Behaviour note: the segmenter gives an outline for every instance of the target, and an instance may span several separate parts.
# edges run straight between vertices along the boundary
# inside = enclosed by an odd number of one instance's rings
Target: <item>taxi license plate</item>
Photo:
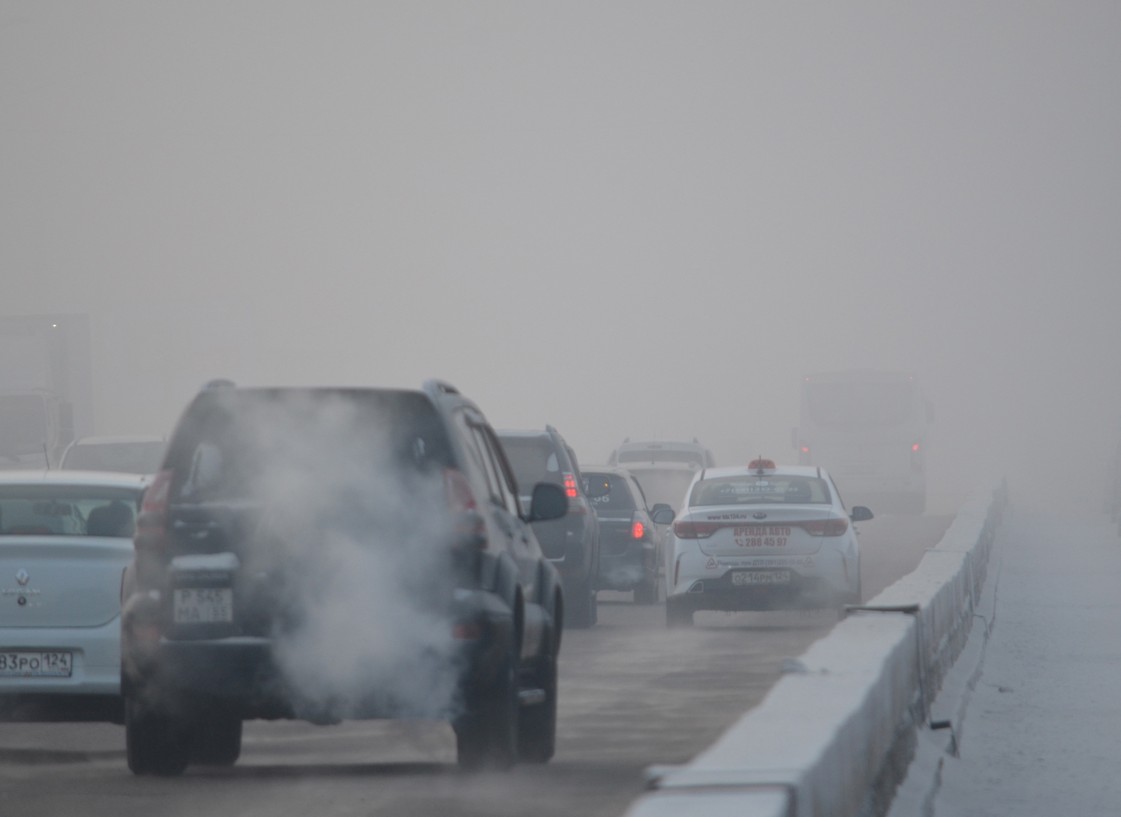
[[[72,653],[68,651],[0,651],[0,677],[70,677],[72,673]]]
[[[777,571],[740,571],[732,573],[732,584],[736,586],[790,584],[790,571],[779,570]]]
[[[174,593],[174,621],[178,624],[205,623],[225,623],[233,621],[233,592],[231,588],[177,588]]]

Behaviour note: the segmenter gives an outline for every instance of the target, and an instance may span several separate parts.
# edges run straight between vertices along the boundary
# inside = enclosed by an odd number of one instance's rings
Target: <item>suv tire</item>
[[[197,719],[191,747],[190,761],[201,764],[215,766],[231,766],[236,763],[240,755],[242,743],[243,723],[240,718],[220,710],[205,712]]]
[[[688,603],[680,599],[672,598],[666,600],[666,619],[667,627],[674,628],[693,627],[693,621],[694,611]]]
[[[511,644],[491,686],[477,692],[473,705],[455,725],[458,764],[461,769],[469,771],[484,769],[508,769],[516,761],[520,702],[518,694],[516,657],[517,649]]]
[[[191,755],[190,736],[186,725],[182,720],[156,708],[139,702],[130,696],[125,703],[125,718],[126,752],[129,769],[136,775],[153,774],[163,776],[177,776],[182,774],[189,764]]]
[[[642,605],[648,605],[657,604],[659,600],[659,585],[658,578],[655,574],[654,576],[644,576],[640,583],[634,588],[634,603]]]
[[[520,712],[518,724],[518,760],[530,763],[546,763],[555,755],[557,704],[557,662],[555,649],[550,648],[547,656],[541,659],[541,663],[534,676],[536,685],[544,694],[544,701],[529,706]]]
[[[597,591],[590,586],[587,581],[571,582],[569,592],[565,594],[568,601],[566,608],[566,623],[573,628],[589,628],[595,625],[598,619],[598,608]]]

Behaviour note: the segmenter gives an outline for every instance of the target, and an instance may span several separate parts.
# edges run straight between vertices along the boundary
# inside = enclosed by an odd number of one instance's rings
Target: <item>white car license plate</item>
[[[0,677],[70,677],[72,673],[72,653],[68,651],[1,651],[0,656]]]
[[[231,588],[177,588],[174,593],[174,621],[181,624],[198,623],[224,623],[233,621],[233,592]]]
[[[732,573],[732,583],[737,586],[756,585],[790,584],[790,571],[783,570],[775,571],[740,571]]]

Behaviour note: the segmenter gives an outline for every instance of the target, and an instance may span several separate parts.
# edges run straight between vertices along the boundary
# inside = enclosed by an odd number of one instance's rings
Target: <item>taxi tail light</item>
[[[482,549],[486,547],[485,525],[470,485],[465,475],[457,469],[447,468],[444,472],[445,489],[451,515],[453,532],[457,543]]]
[[[830,519],[812,520],[801,523],[801,527],[807,531],[811,536],[840,536],[846,533],[849,527],[849,521],[845,518],[832,518]]]
[[[166,551],[168,547],[167,515],[173,471],[163,470],[158,472],[143,494],[140,511],[137,517],[134,538],[134,547],[137,551],[160,552]]]
[[[723,526],[719,523],[715,522],[704,522],[696,521],[682,520],[674,523],[673,527],[674,533],[678,538],[685,539],[691,539],[708,538]]]

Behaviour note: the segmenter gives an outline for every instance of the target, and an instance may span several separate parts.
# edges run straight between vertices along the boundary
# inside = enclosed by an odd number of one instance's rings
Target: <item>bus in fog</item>
[[[933,420],[931,405],[925,398],[914,375],[904,372],[863,370],[808,374],[802,380],[799,425],[793,434],[800,464],[823,466],[830,471],[846,504],[868,505],[874,512],[919,514],[925,511],[927,484],[927,426]]]

